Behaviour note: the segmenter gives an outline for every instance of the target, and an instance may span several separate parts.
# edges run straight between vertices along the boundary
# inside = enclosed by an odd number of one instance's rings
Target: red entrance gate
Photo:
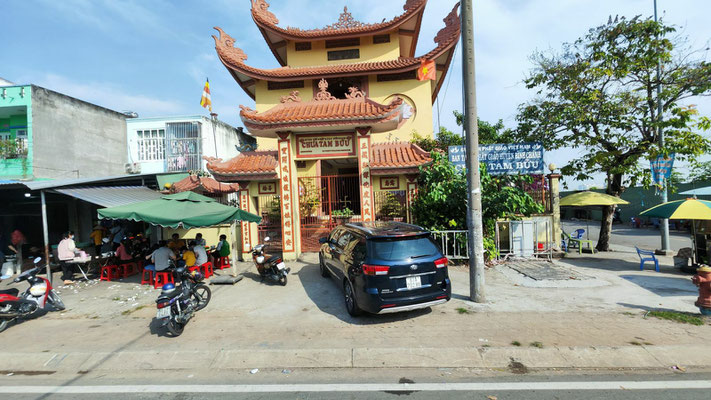
[[[353,214],[351,222],[361,221],[360,189],[358,175],[341,175],[337,176],[303,177],[298,179],[299,183],[299,213],[301,225],[301,252],[314,252],[320,249],[319,239],[328,235],[338,222],[333,216],[334,212],[350,210]]]

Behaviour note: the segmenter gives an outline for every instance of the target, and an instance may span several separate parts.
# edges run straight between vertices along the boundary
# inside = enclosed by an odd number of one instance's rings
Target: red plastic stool
[[[197,271],[201,272],[201,266],[191,266],[193,267],[188,267],[188,272],[191,273],[195,271]]]
[[[116,265],[107,265],[101,267],[100,276],[100,281],[111,281],[114,279],[119,279],[121,276],[120,268]]]
[[[155,275],[154,285],[154,289],[157,288],[161,287],[166,284],[169,283],[174,283],[173,273],[169,272],[156,272]]]
[[[141,285],[145,284],[152,285],[154,282],[153,273],[154,271],[146,269],[143,269],[141,284]],[[148,276],[147,280],[146,276]]]
[[[125,263],[120,265],[119,268],[120,268],[122,277],[125,278],[131,276],[135,274],[138,274],[138,268],[136,264],[137,263],[131,262],[129,263]]]
[[[231,263],[230,258],[229,256],[225,257],[220,257],[217,262],[218,265],[220,270],[223,270],[231,267]]]
[[[206,279],[210,278],[213,274],[213,267],[211,262],[207,262],[207,263],[201,265],[200,268],[202,268],[205,279]]]

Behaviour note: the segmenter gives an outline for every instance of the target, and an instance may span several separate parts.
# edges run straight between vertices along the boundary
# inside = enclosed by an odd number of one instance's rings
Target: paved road
[[[676,400],[707,399],[711,384],[711,375],[703,373],[647,375],[625,374],[614,375],[524,376],[504,376],[481,378],[463,377],[468,374],[460,371],[445,379],[436,379],[437,383],[416,383],[406,378],[393,378],[403,373],[396,370],[378,370],[379,378],[357,380],[352,376],[344,384],[327,378],[329,372],[305,372],[300,383],[285,383],[289,378],[283,376],[268,383],[262,379],[237,372],[232,380],[223,377],[220,385],[210,378],[188,378],[166,373],[163,377],[153,376],[150,383],[141,378],[125,379],[98,377],[84,379],[80,377],[61,383],[55,378],[17,377],[17,381],[6,377],[0,378],[0,396],[15,399],[146,399],[150,398],[173,399],[390,399],[398,398],[416,399],[479,399],[494,400],[605,399]],[[427,371],[417,371],[413,375],[425,375]],[[441,375],[439,371],[430,371],[434,375]],[[45,386],[35,386],[32,382],[38,382]],[[363,375],[373,375],[372,370]]]
[[[617,246],[631,247],[638,246],[648,249],[658,249],[661,245],[661,234],[658,229],[650,228],[643,228],[639,229],[633,228],[628,224],[614,224],[610,243],[613,249]],[[589,233],[589,238],[596,244],[599,236],[600,228],[600,221],[574,221],[566,220],[562,222],[563,228],[566,232],[570,233],[578,229],[586,229]],[[691,247],[691,237],[689,232],[672,230],[670,233],[670,246],[675,253],[681,248],[686,247]]]

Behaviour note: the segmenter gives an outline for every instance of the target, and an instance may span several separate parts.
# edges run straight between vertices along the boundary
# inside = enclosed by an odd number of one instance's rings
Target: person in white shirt
[[[195,265],[200,266],[208,262],[208,257],[206,251],[204,247],[196,244],[193,248],[193,252],[194,252],[196,257],[196,261]]]
[[[65,285],[73,283],[73,268],[66,262],[73,260],[75,256],[75,252],[80,251],[76,247],[74,240],[74,231],[67,231],[64,235],[57,248],[58,256],[63,273],[61,278],[64,282]]]
[[[163,240],[159,242],[159,248],[153,252],[150,256],[145,258],[150,259],[153,264],[145,267],[146,270],[151,270],[156,272],[160,272],[165,270],[170,267],[170,260],[176,260],[177,258],[174,252],[168,247],[166,241]]]

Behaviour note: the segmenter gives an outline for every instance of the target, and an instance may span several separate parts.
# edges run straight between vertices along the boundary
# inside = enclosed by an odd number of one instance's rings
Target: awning
[[[55,192],[72,197],[104,207],[113,207],[137,203],[157,199],[161,197],[161,193],[155,191],[143,186],[115,186],[113,187],[92,187],[70,188],[61,188],[52,190]]]

